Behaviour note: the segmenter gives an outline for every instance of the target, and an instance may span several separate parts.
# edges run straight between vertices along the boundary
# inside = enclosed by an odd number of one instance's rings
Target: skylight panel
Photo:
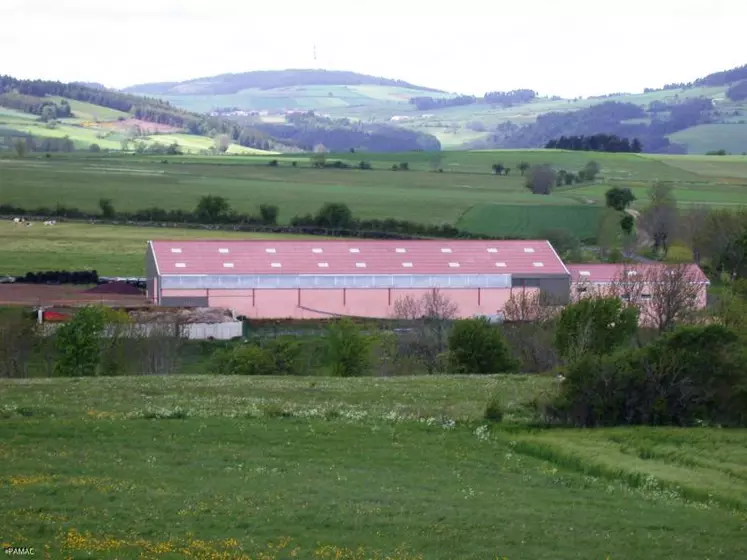
[[[224,264],[223,262],[223,267],[226,268],[234,268],[234,263],[226,262]]]
[[[186,264],[184,263],[175,263],[175,267],[178,268],[185,268],[186,266]]]
[[[441,248],[441,252],[444,253],[452,253],[452,249],[450,248]]]
[[[274,254],[276,253],[276,249],[274,248],[267,248],[266,247],[265,252],[269,254]]]
[[[505,262],[496,262],[496,267],[503,268],[505,268],[507,266]]]
[[[329,266],[327,262],[319,262],[317,264],[319,268],[328,268],[328,266]]]
[[[402,266],[406,268],[411,268],[413,267],[413,263],[411,262],[404,262],[403,261]]]
[[[274,268],[280,268],[282,267],[281,263],[273,262],[272,264],[271,262],[271,267]]]
[[[590,271],[581,271],[579,272],[580,276],[584,276],[587,277],[591,275]]]
[[[539,268],[544,266],[545,265],[541,262],[534,262],[533,265],[534,267],[538,267]]]
[[[491,248],[493,247],[487,249],[488,254],[489,253],[497,253],[498,251],[498,249],[496,248]]]
[[[354,265],[358,268],[366,268],[367,266],[365,262],[358,262]]]
[[[456,262],[450,262],[449,265],[449,267],[454,268],[458,268],[460,267],[460,263]]]
[[[323,249],[321,248],[313,248],[312,251],[313,253],[318,254],[323,253]]]
[[[227,248],[220,248],[219,247],[218,252],[222,254],[227,254],[229,253],[229,249]]]
[[[356,248],[350,248],[349,251],[351,253],[360,253],[360,249]]]
[[[534,248],[524,248],[524,252],[527,253],[533,253],[535,252]]]
[[[395,249],[396,253],[405,253],[407,252],[405,248],[397,248]]]
[[[182,249],[180,248],[172,248],[171,251],[171,253],[179,254],[182,253]]]

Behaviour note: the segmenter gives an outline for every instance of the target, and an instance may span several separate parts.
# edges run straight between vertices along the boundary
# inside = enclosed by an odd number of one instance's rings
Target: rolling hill
[[[734,153],[747,152],[747,66],[714,73],[690,83],[671,84],[639,93],[618,93],[587,98],[567,99],[537,96],[531,89],[514,92],[490,92],[481,97],[455,95],[400,81],[347,72],[295,70],[230,74],[175,83],[147,84],[126,88],[126,92],[159,96],[176,106],[191,110],[227,115],[252,112],[263,121],[282,122],[290,112],[313,111],[327,118],[356,120],[367,123],[390,124],[433,135],[445,149],[483,148],[538,148],[554,137],[563,135],[607,133],[642,137],[645,151],[660,153],[705,153],[722,149]],[[610,103],[627,105],[632,117],[616,120],[609,115]]]

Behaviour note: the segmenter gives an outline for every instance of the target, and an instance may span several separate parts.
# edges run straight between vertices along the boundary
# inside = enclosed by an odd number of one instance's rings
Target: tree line
[[[6,107],[28,113],[38,115],[46,122],[52,119],[67,118],[72,117],[72,111],[67,100],[63,99],[59,104],[50,100],[22,94],[2,93],[0,96],[0,106]]]
[[[68,207],[58,203],[55,208],[43,207],[28,209],[9,204],[0,204],[0,215],[11,216],[32,216],[42,218],[57,218],[97,220],[120,223],[163,223],[208,226],[222,226],[240,231],[257,231],[299,233],[314,235],[349,237],[393,238],[436,237],[475,239],[502,239],[461,230],[449,224],[422,224],[406,220],[390,219],[361,219],[356,217],[345,203],[325,203],[317,212],[294,216],[290,220],[289,226],[278,225],[279,207],[262,203],[254,214],[236,212],[225,197],[205,194],[198,202],[194,210],[168,210],[156,207],[127,212],[116,210],[111,199],[103,198],[99,200],[99,213],[86,212],[74,207]]]
[[[638,138],[634,138],[632,141],[628,138],[621,138],[615,135],[601,134],[587,136],[561,136],[560,138],[551,140],[545,145],[545,149],[554,149],[578,151],[591,151],[621,153],[639,153],[643,151],[643,146]]]

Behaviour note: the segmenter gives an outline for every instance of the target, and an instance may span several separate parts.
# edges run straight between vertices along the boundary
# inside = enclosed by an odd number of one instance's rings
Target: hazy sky
[[[747,18],[747,0],[390,0],[122,0],[0,0],[0,73],[25,78],[95,81],[114,88],[152,81],[175,81],[217,74],[264,69],[305,68],[342,69],[407,80],[414,83],[464,93],[481,94],[487,91],[529,87],[542,93],[570,96],[639,90],[675,81],[689,81],[711,72],[747,63],[743,26]],[[317,60],[313,60],[313,44],[317,45]]]

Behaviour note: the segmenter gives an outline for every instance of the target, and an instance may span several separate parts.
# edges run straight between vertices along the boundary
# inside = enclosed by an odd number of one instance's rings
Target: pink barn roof
[[[273,274],[503,274],[542,276],[571,274],[548,241],[420,240],[254,240],[165,241],[150,241],[159,275],[245,274],[250,275]]]
[[[599,283],[609,283],[618,281],[626,271],[635,270],[640,273],[644,274],[653,267],[663,267],[668,265],[662,264],[573,264],[567,266],[571,274],[572,282]],[[709,283],[708,278],[696,264],[688,264],[688,272],[697,283]]]

